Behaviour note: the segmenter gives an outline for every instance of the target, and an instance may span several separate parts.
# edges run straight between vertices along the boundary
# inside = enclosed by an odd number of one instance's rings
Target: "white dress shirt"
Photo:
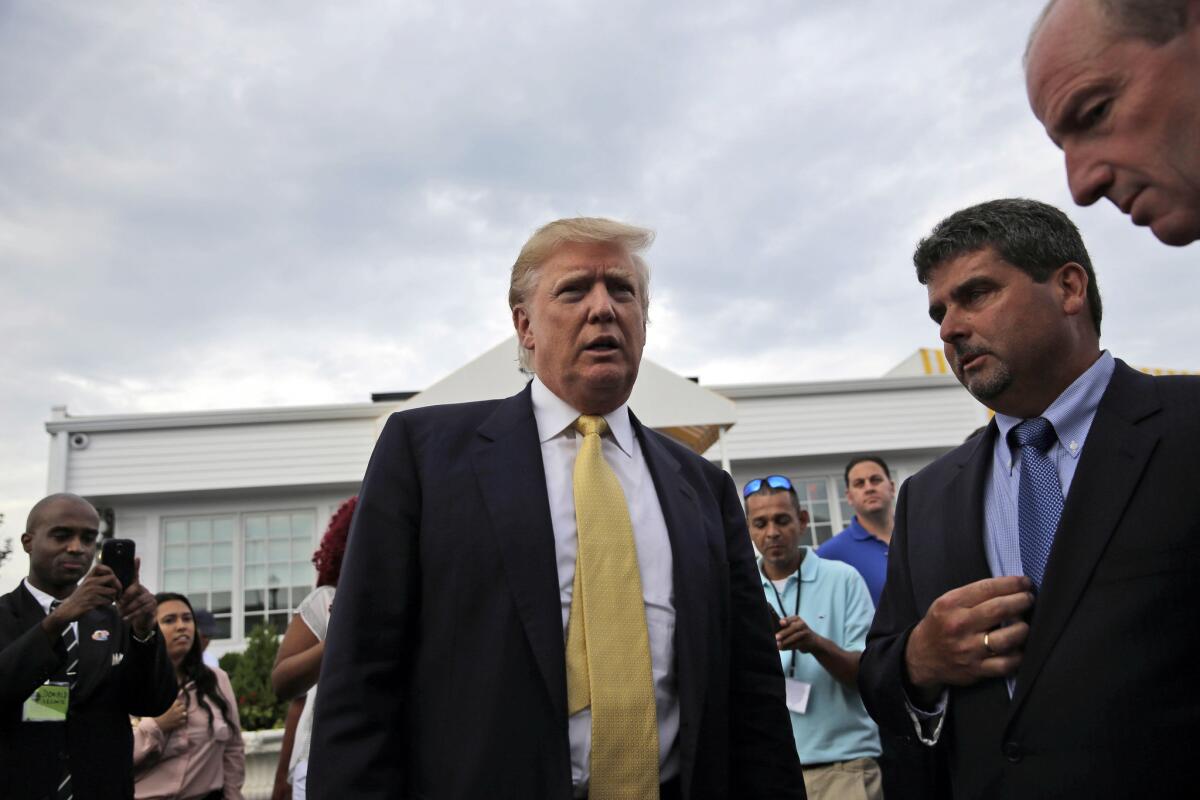
[[[679,707],[674,662],[674,637],[675,621],[672,550],[656,489],[632,426],[627,404],[604,416],[610,428],[602,439],[602,454],[615,473],[626,498],[635,541],[648,630],[658,725],[660,781],[666,781],[679,773],[677,742],[679,726]],[[569,617],[577,552],[577,535],[573,483],[574,464],[582,439],[571,426],[580,414],[535,378],[532,383],[532,401],[542,454],[556,552],[564,641]],[[591,721],[590,708],[570,716],[568,729],[571,758],[572,779],[577,796],[586,793],[590,771]]]

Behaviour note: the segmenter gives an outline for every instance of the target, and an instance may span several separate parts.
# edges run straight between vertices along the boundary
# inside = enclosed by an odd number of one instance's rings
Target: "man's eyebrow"
[[[98,529],[89,527],[81,528],[74,527],[64,524],[50,526],[49,533],[56,533],[60,532],[73,533],[78,530],[85,534],[91,534],[98,535],[99,533]]]
[[[552,285],[553,290],[565,285],[579,280],[579,279],[587,276],[589,271],[585,269],[574,269],[564,274],[559,275]]]
[[[980,275],[967,278],[951,291],[951,295],[955,300],[960,300],[968,295],[973,291],[983,288],[990,288],[995,286],[996,282],[990,277]]]

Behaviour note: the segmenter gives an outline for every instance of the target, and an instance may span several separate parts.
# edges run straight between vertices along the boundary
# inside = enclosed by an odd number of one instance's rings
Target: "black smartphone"
[[[105,540],[102,545],[100,558],[100,562],[112,570],[122,585],[122,590],[129,587],[136,579],[135,558],[135,542],[130,539],[122,539],[116,538]]]

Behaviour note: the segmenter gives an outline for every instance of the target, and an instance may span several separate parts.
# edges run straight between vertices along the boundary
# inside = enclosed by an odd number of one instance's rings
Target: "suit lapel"
[[[532,408],[531,393],[528,385],[524,391],[503,401],[478,430],[479,438],[472,452],[472,462],[482,495],[496,535],[499,552],[517,610],[554,708],[565,720],[566,702],[565,655],[554,538],[537,427]]]
[[[77,669],[78,678],[70,700],[72,704],[84,701],[105,680],[112,666],[110,653],[114,645],[119,639],[121,631],[112,627],[116,620],[114,614],[93,610],[77,621],[77,644],[75,649],[79,662]],[[46,616],[40,604],[24,586],[19,586],[14,592],[7,596],[12,599],[23,629],[40,623]],[[53,679],[58,680],[73,656],[67,652],[61,639],[53,645],[55,650],[63,660]],[[109,641],[101,642],[94,639],[94,632],[99,629],[109,631]]]
[[[39,624],[47,616],[41,606],[22,582],[18,587],[3,598],[10,602],[17,620],[24,630],[35,624]]]
[[[661,442],[658,434],[648,430],[631,414],[634,428],[655,487],[667,529],[672,551],[674,604],[676,617],[675,638],[675,658],[680,706],[680,752],[686,764],[688,753],[695,753],[700,729],[700,715],[707,686],[707,644],[704,633],[709,627],[707,617],[711,587],[709,576],[709,545],[703,540],[704,522],[699,513],[700,504],[695,489],[680,474],[680,463]]]
[[[116,621],[116,614],[106,614],[96,609],[84,615],[78,622],[78,641],[77,648],[79,663],[77,669],[78,677],[72,701],[81,701],[89,696],[104,679],[112,668],[111,655],[114,643],[120,640],[121,630],[113,628]],[[98,631],[107,633],[107,637],[102,633],[99,638],[95,637]]]
[[[989,577],[990,572],[984,547],[983,498],[985,484],[997,433],[996,425],[993,421],[983,434],[977,437],[974,448],[962,447],[958,469],[939,496],[945,500],[945,550],[948,563],[947,574],[952,576],[951,584],[940,589],[937,594]]]
[[[1138,427],[1137,423],[1160,410],[1153,379],[1131,369],[1118,360],[1114,374],[1099,405],[1067,497],[1046,570],[1046,578],[1035,606],[1012,706],[1014,715],[1026,698],[1042,666],[1074,610],[1123,513],[1157,443],[1157,434]]]

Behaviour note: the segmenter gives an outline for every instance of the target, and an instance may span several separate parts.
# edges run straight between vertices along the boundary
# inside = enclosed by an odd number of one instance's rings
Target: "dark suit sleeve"
[[[392,415],[377,443],[366,473],[354,516],[333,606],[319,680],[308,777],[308,796],[314,800],[396,798],[405,796],[408,774],[407,714],[411,656],[416,648],[420,572],[418,567],[421,495],[404,416]]]
[[[55,648],[39,624],[35,624],[17,636],[6,641],[0,651],[0,711],[6,713],[22,703],[64,663],[66,651],[60,652],[61,648]],[[5,619],[5,628],[14,627],[19,624],[19,620]]]
[[[908,530],[910,522],[907,516],[909,481],[901,486],[896,507],[895,524],[889,551],[886,581],[860,664],[858,683],[862,698],[868,711],[878,724],[896,734],[915,739],[915,728],[906,708],[904,682],[906,671],[904,654],[911,631],[920,620],[913,591],[909,563]]]
[[[737,491],[729,475],[723,474],[721,504],[729,563],[731,660],[730,677],[730,786],[738,798],[805,798],[806,794],[786,704],[781,662],[769,624],[769,617],[744,515]]]
[[[173,666],[166,653],[162,634],[158,631],[149,641],[139,642],[133,638],[132,631],[127,625],[122,625],[126,642],[124,658],[121,665],[121,687],[124,709],[128,714],[135,716],[154,717],[162,714],[171,706],[179,693]]]

